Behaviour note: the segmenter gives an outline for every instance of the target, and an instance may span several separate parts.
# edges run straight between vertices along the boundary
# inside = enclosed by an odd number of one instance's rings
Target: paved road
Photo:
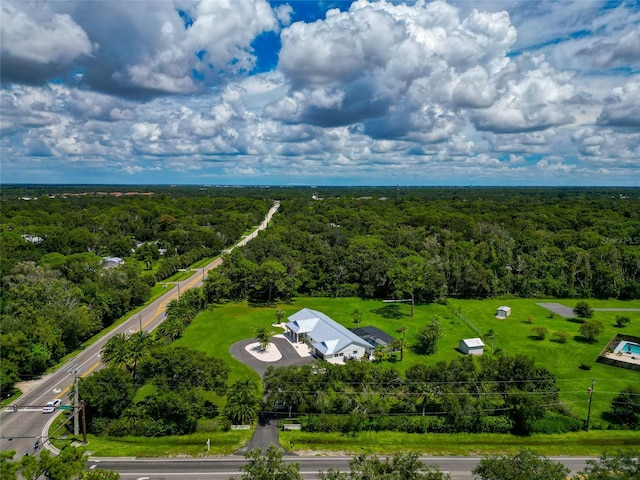
[[[47,432],[46,425],[54,414],[46,415],[42,413],[42,407],[52,398],[59,398],[68,405],[68,394],[73,384],[76,375],[86,377],[101,366],[100,352],[105,343],[114,335],[120,333],[132,333],[142,329],[152,332],[164,319],[164,313],[169,302],[177,297],[181,292],[201,285],[206,274],[209,270],[216,268],[222,263],[222,259],[218,258],[186,280],[180,282],[167,293],[131,317],[52,373],[44,376],[39,380],[31,385],[31,389],[16,400],[12,406],[4,409],[0,412],[0,451],[16,450],[16,459],[27,453],[33,454],[36,439],[46,439]],[[244,245],[266,227],[281,204],[276,201],[261,224],[249,235],[240,240],[233,248]],[[14,412],[13,405],[17,405],[17,411]]]
[[[89,468],[101,468],[119,472],[122,480],[180,480],[184,479],[195,480],[215,479],[226,480],[233,476],[239,477],[240,467],[246,462],[240,457],[231,456],[206,459],[103,459],[89,462]],[[299,463],[304,479],[316,479],[319,471],[326,471],[330,468],[348,472],[349,457],[334,457],[324,456],[296,457],[286,456],[284,461]],[[439,465],[441,470],[449,473],[454,480],[472,480],[471,470],[476,466],[480,459],[476,457],[423,457],[419,460],[428,465]],[[586,458],[570,457],[552,458],[559,461],[571,469],[575,473],[584,467]]]

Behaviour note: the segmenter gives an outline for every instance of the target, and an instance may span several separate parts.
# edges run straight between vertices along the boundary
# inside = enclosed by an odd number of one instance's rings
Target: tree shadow
[[[586,320],[579,318],[575,317],[571,317],[566,319],[568,320],[566,321],[574,323],[581,324],[585,323]]]
[[[533,335],[529,335],[527,338],[531,340],[538,341],[542,341],[546,338],[539,337],[541,336]]]
[[[581,335],[576,335],[573,337],[574,341],[581,343],[592,344],[597,343],[597,340],[595,339],[590,339]]]
[[[391,304],[383,307],[371,310],[371,313],[373,313],[387,319],[397,319],[408,316],[410,315],[401,312],[399,305],[395,304]]]

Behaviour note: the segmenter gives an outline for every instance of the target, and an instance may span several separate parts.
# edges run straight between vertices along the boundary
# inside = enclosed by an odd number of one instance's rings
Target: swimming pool
[[[621,341],[613,353],[623,353],[640,355],[640,344],[632,342],[626,341]]]

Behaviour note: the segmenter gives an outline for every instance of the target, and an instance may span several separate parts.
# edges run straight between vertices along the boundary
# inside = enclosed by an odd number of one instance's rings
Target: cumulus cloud
[[[357,0],[346,13],[331,9],[325,19],[309,23],[298,22],[283,30],[279,68],[291,83],[292,88],[286,97],[269,105],[265,111],[268,116],[286,122],[299,122],[322,126],[336,126],[363,123],[366,133],[375,138],[399,138],[432,142],[443,141],[466,121],[470,121],[479,129],[500,132],[540,130],[570,122],[572,117],[563,106],[574,94],[569,75],[556,72],[543,57],[528,56],[515,60],[508,58],[507,53],[516,40],[517,34],[506,12],[481,12],[474,9],[463,19],[456,7],[440,2],[395,5],[385,2]]]
[[[2,80],[41,83],[55,76],[72,77],[75,71],[83,71],[76,79],[93,88],[118,94],[159,94],[190,93],[239,75],[245,75],[253,69],[256,60],[250,44],[261,32],[278,30],[280,22],[266,0],[245,0],[239,2],[217,0],[188,2],[178,1],[96,2],[74,1],[45,3],[28,1],[3,3],[2,46]],[[278,10],[282,22],[286,20],[287,8]],[[191,21],[186,24],[179,11],[186,11]]]
[[[597,120],[598,124],[619,127],[640,127],[640,77],[631,80],[621,87],[615,88],[605,100],[602,110]]]

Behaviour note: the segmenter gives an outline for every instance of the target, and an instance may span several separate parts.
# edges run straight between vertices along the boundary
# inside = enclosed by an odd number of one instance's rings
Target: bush
[[[583,426],[583,421],[580,419],[556,413],[548,415],[540,419],[536,420],[532,423],[531,431],[534,433],[553,434],[558,434],[577,431],[581,430]]]
[[[625,316],[616,316],[616,320],[615,321],[616,327],[621,328],[623,328],[627,326],[630,322],[630,318]]]
[[[553,333],[553,335],[558,343],[567,343],[567,342],[571,335],[569,332],[563,331],[558,331]]]
[[[535,333],[539,340],[544,340],[548,332],[547,328],[543,326],[535,326],[537,327],[533,327],[532,331]]]
[[[572,312],[579,318],[584,319],[591,318],[593,315],[593,310],[586,301],[578,301]]]

